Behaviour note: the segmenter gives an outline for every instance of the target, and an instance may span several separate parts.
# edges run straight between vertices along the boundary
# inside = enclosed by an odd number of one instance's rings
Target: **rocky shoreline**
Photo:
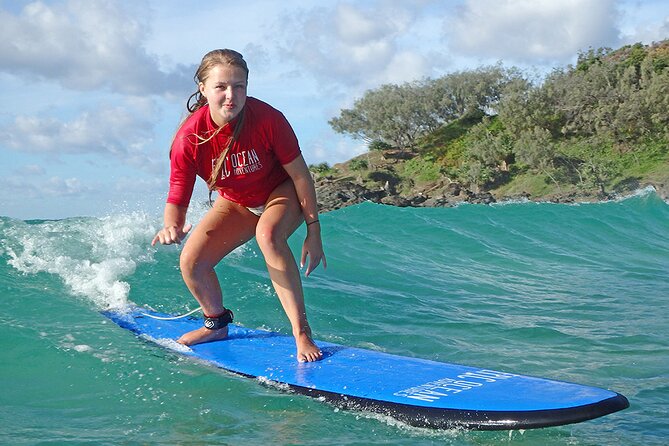
[[[476,193],[457,183],[440,183],[432,186],[411,196],[404,196],[394,191],[387,183],[385,187],[372,190],[349,179],[327,177],[314,180],[319,204],[320,212],[328,212],[367,201],[382,204],[403,207],[452,207],[462,203],[481,204],[490,204],[501,202],[522,200],[540,202],[565,203],[592,202],[614,199],[624,195],[631,195],[635,190],[630,190],[623,194],[602,196],[598,194],[568,193],[539,197],[532,197],[528,194],[497,197],[491,192]],[[652,186],[663,200],[669,200],[669,184],[639,184],[637,190]]]

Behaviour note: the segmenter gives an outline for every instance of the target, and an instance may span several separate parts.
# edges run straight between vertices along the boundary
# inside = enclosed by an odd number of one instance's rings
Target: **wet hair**
[[[233,50],[227,49],[216,49],[206,54],[203,58],[194,76],[194,81],[198,87],[197,91],[190,96],[186,105],[187,110],[192,114],[207,103],[206,98],[201,93],[199,89],[199,84],[205,82],[208,77],[211,70],[215,67],[220,65],[237,67],[242,69],[246,74],[246,80],[248,81],[249,70],[245,60],[241,54]]]

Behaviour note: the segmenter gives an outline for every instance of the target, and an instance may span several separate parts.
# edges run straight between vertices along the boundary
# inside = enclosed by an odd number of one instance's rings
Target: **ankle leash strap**
[[[233,321],[234,315],[232,311],[228,309],[224,309],[224,312],[214,317],[204,315],[204,327],[210,330],[215,330],[223,328]]]

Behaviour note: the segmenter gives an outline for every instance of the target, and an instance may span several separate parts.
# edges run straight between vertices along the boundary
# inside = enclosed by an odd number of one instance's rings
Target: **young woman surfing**
[[[171,164],[170,187],[164,214],[164,226],[153,239],[152,245],[180,243],[191,229],[191,225],[186,225],[186,214],[197,176],[207,181],[210,191],[218,191],[218,196],[209,211],[188,237],[180,256],[180,266],[185,283],[202,308],[205,318],[203,327],[183,335],[177,342],[188,345],[224,339],[228,332],[227,324],[233,320],[232,312],[223,306],[221,289],[214,267],[229,253],[255,236],[264,257],[272,283],[291,324],[296,343],[298,361],[317,361],[323,356],[312,340],[305,307],[300,272],[286,241],[302,222],[306,222],[307,234],[301,253],[301,267],[308,260],[305,276],[309,275],[321,262],[327,267],[322,245],[314,184],[300,150],[296,136],[283,114],[260,100],[247,96],[248,68],[241,54],[231,50],[214,50],[205,55],[195,75],[199,90],[190,97],[187,106],[189,114],[173,139],[170,155]]]

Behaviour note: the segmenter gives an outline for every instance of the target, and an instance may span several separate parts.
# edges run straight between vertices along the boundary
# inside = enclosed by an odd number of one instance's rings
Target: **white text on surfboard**
[[[455,378],[444,378],[407,389],[396,392],[393,395],[429,402],[433,402],[447,396],[480,387],[486,384],[511,378],[518,375],[482,369],[464,373],[459,375]]]

